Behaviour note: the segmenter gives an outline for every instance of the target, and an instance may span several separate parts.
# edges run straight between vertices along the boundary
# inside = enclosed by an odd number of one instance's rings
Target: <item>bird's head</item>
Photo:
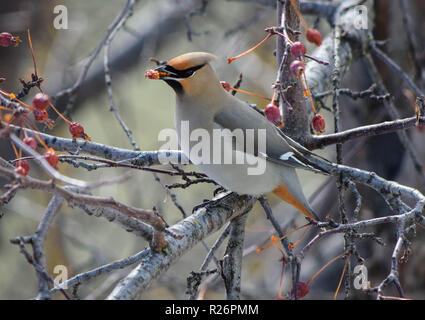
[[[214,71],[209,63],[217,57],[209,53],[201,52],[191,52],[176,57],[170,60],[166,64],[155,69],[155,77],[151,78],[163,80],[174,89],[177,95],[182,96],[194,96],[204,94],[213,88],[222,88]]]

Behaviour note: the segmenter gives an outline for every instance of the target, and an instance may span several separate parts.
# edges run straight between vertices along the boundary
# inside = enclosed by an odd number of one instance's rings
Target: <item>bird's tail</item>
[[[282,177],[283,183],[273,190],[274,194],[300,211],[306,216],[314,220],[319,221],[318,216],[314,212],[304,195],[297,175],[295,169],[286,167],[287,168],[283,167]]]

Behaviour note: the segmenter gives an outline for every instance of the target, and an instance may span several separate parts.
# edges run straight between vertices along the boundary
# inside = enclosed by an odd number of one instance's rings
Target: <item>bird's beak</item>
[[[157,68],[152,70],[153,69],[146,71],[145,76],[146,78],[153,79],[158,80],[156,79],[167,80],[175,80],[179,78],[179,76],[175,73],[168,70],[166,70],[166,66],[161,66]]]
[[[163,79],[172,78],[172,79],[179,78],[179,76],[175,73],[169,71],[165,69],[167,67],[165,66],[161,66],[155,69],[159,74],[159,79]]]

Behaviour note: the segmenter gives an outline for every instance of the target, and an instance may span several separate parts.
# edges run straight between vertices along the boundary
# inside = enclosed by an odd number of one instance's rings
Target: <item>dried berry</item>
[[[90,140],[90,138],[85,132],[83,127],[80,123],[76,122],[70,122],[69,125],[69,131],[73,137],[74,138],[80,138]]]
[[[35,121],[40,122],[44,122],[48,120],[49,118],[49,116],[46,110],[39,110],[35,109],[33,113],[34,113],[34,117]]]
[[[282,120],[279,108],[276,105],[272,104],[268,104],[264,110],[266,117],[269,121],[275,125],[280,125],[282,122]]]
[[[151,69],[150,69],[145,72],[145,77],[149,79],[153,79],[155,80],[160,78],[160,75],[158,71]]]
[[[47,151],[43,154],[43,158],[54,168],[56,168],[58,163],[59,159],[58,155],[55,153],[54,149],[50,148],[49,147],[48,151]]]
[[[11,45],[17,46],[19,44],[20,40],[18,36],[16,36],[16,37],[11,34],[7,32],[2,32],[4,33],[0,33],[0,46],[4,47],[8,47]]]
[[[34,150],[38,149],[37,148],[37,144],[36,140],[32,137],[28,137],[24,138],[23,142],[28,146]]]
[[[299,78],[304,71],[305,69],[305,66],[303,62],[299,60],[294,60],[290,65],[290,71],[295,75]]]
[[[320,32],[316,29],[312,28],[309,28],[306,33],[306,39],[310,42],[315,44],[319,47],[322,43],[322,36]]]
[[[306,53],[306,48],[302,42],[294,42],[291,47],[291,52],[294,57],[299,58],[303,57]]]
[[[226,81],[220,81],[220,83],[222,86],[226,91],[230,91],[231,90],[231,86],[230,83],[229,83]]]
[[[325,120],[321,114],[315,114],[313,117],[312,121],[312,125],[315,132],[320,135],[321,134],[324,132],[325,132],[326,125]]]
[[[297,298],[302,298],[306,296],[309,292],[309,283],[307,282],[308,283],[300,281],[296,283],[297,291]],[[295,296],[295,289],[294,287],[291,291],[291,296],[294,300]]]

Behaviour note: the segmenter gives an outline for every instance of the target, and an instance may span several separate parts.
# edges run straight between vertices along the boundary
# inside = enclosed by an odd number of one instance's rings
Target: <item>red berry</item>
[[[312,121],[312,125],[315,132],[320,135],[321,134],[326,131],[325,130],[326,124],[324,119],[322,115],[320,114],[315,114],[313,117]]]
[[[71,122],[69,125],[69,131],[73,137],[74,138],[79,138],[86,139],[90,140],[90,138],[84,131],[84,130],[83,126],[79,123],[75,122]]]
[[[15,173],[19,174],[20,175],[25,176],[29,173],[21,166],[19,166],[14,169]]]
[[[28,173],[30,169],[30,165],[29,165],[28,161],[24,160],[21,160],[16,163],[16,167],[14,171],[18,174],[23,176],[27,176]]]
[[[4,82],[5,80],[6,82],[6,79],[2,77],[0,77],[0,83]]]
[[[280,125],[282,122],[282,120],[279,108],[276,105],[272,104],[268,104],[264,110],[266,117],[269,121],[275,125]]]
[[[33,113],[34,113],[34,117],[35,121],[39,122],[43,122],[49,119],[49,118],[48,114],[46,110],[39,110],[35,109]]]
[[[316,29],[312,28],[310,29],[308,29],[306,33],[306,39],[310,42],[315,44],[319,47],[322,43],[322,36],[320,32]]]
[[[24,139],[23,142],[27,145],[34,150],[38,149],[37,148],[37,144],[36,140],[32,137],[28,137]]]
[[[56,168],[58,163],[59,159],[58,155],[55,153],[54,149],[50,148],[48,151],[43,154],[43,158],[54,168]]]
[[[291,52],[294,57],[298,58],[303,57],[306,53],[306,48],[302,42],[294,42],[291,47]]]
[[[305,67],[304,63],[299,60],[294,60],[290,65],[290,71],[295,75],[298,77],[304,72],[305,68]]]
[[[226,91],[230,91],[231,90],[231,86],[230,83],[229,83],[226,81],[220,81],[220,83],[222,86]]]
[[[151,69],[150,69],[145,72],[145,77],[149,79],[159,79],[160,77],[160,75],[158,71]]]
[[[28,161],[26,160],[21,160],[20,162],[20,166],[24,168],[26,171],[27,172],[31,171],[30,170],[30,165]]]
[[[4,47],[8,47],[13,44],[13,45],[17,46],[19,43],[20,42],[19,37],[16,37],[9,33],[5,32],[1,33],[0,34],[0,46]]]
[[[49,96],[43,93],[39,93],[35,95],[32,102],[33,107],[38,110],[46,110],[49,106]]]

